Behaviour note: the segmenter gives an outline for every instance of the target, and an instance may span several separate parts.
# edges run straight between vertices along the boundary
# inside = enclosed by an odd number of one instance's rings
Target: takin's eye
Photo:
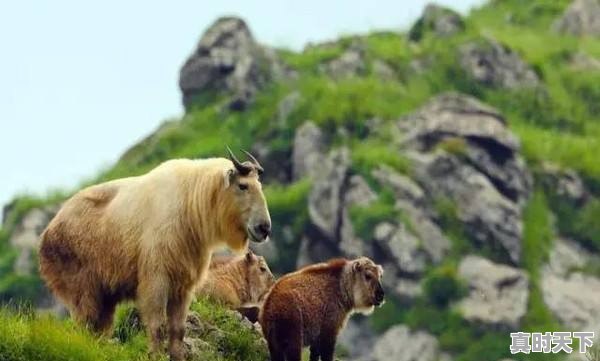
[[[370,281],[374,278],[373,277],[371,274],[367,273],[366,272],[365,277],[364,275],[366,281]]]
[[[263,273],[267,272],[267,268],[263,266],[262,266],[259,268],[262,273]]]
[[[246,191],[248,188],[248,184],[244,184],[240,183],[239,185],[238,183],[238,188],[243,191]]]

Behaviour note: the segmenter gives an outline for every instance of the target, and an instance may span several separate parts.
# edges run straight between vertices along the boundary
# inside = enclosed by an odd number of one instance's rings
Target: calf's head
[[[375,306],[380,307],[384,302],[384,291],[381,283],[381,279],[383,274],[383,268],[379,265],[375,264],[372,260],[366,257],[362,257],[351,261],[350,290],[354,303],[355,308],[359,311],[368,314],[372,312]]]
[[[226,178],[227,196],[231,211],[229,217],[230,227],[234,227],[234,231],[244,236],[243,244],[238,244],[239,240],[234,237],[230,238],[230,246],[235,249],[240,249],[246,246],[246,240],[250,240],[258,243],[266,241],[271,233],[271,221],[265,197],[263,193],[259,177],[263,172],[263,168],[255,158],[250,154],[245,152],[250,159],[249,161],[241,162],[234,156],[229,148],[229,157],[233,165],[233,167],[227,171]]]
[[[252,251],[248,251],[244,260],[244,265],[246,269],[248,288],[248,292],[249,298],[248,303],[255,305],[261,303],[264,297],[275,282],[275,278],[271,272],[264,257],[255,255]]]

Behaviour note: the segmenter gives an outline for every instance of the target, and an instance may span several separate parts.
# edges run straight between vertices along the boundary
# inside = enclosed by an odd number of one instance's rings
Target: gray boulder
[[[425,8],[423,14],[412,27],[409,32],[409,38],[413,41],[419,41],[426,33],[430,32],[439,37],[448,37],[465,29],[465,25],[463,19],[458,13],[450,9],[434,4],[428,4]]]
[[[410,178],[397,172],[386,166],[381,166],[372,171],[373,177],[383,186],[391,189],[396,198],[396,202],[395,207],[401,211],[410,225],[411,230],[420,241],[420,245],[427,255],[428,262],[439,263],[450,249],[450,242],[445,236],[433,219],[434,215],[428,207],[428,203],[424,190]],[[377,238],[377,228],[376,230],[375,238]]]
[[[359,206],[363,207],[367,206],[376,200],[377,196],[367,183],[363,177],[358,175],[353,175],[348,178],[343,196],[342,215],[342,222],[340,226],[339,241],[338,247],[343,254],[348,257],[371,256],[370,252],[366,249],[364,241],[355,234],[353,225],[350,216],[350,209],[354,206]]]
[[[519,153],[520,147],[518,140],[508,129],[504,118],[494,109],[471,97],[453,93],[447,93],[434,98],[416,112],[397,121],[399,141],[413,166],[413,179],[417,181],[421,190],[402,178],[387,176],[387,182],[396,195],[416,205],[421,214],[417,219],[433,218],[426,205],[439,198],[449,199],[455,204],[458,218],[463,222],[470,237],[482,245],[487,245],[498,250],[503,250],[511,261],[516,263],[520,260],[522,227],[521,216],[522,208],[532,189],[532,177]],[[386,179],[383,172],[375,174],[377,179]],[[422,194],[426,194],[427,201],[418,201]],[[440,239],[438,248],[447,243]],[[427,226],[431,230],[436,227]]]
[[[357,41],[354,41],[348,48],[348,49],[337,58],[332,60],[321,66],[321,70],[334,79],[339,80],[350,77],[365,75],[367,71],[367,66],[365,58],[365,51],[363,45]]]
[[[14,265],[14,270],[16,274],[23,275],[30,275],[34,274],[38,266],[33,256],[37,251],[41,241],[40,236],[50,221],[58,211],[61,206],[55,205],[38,208],[34,208],[25,213],[19,222],[15,225],[9,240],[9,242],[17,251],[18,255]]]
[[[579,51],[569,58],[569,64],[574,70],[583,71],[600,71],[600,59],[593,57],[586,53]]]
[[[491,39],[487,40],[467,43],[460,47],[459,54],[461,66],[468,75],[478,82],[484,85],[499,88],[506,88],[511,89],[523,87],[536,87],[540,82],[539,77],[531,67],[523,61],[519,55],[507,47]]]
[[[402,224],[394,226],[386,222],[380,224],[376,227],[374,240],[379,245],[386,256],[398,270],[406,274],[420,274],[425,270],[427,259],[425,252],[421,248],[419,239],[413,234]]]
[[[191,106],[195,99],[218,94],[225,94],[231,97],[229,105],[231,109],[242,110],[252,101],[257,91],[267,83],[277,73],[274,69],[281,67],[273,52],[266,50],[256,43],[247,25],[242,19],[233,17],[224,17],[217,20],[202,36],[196,48],[184,64],[180,71],[179,86],[183,95],[183,102],[186,107]]]
[[[553,25],[553,28],[557,31],[578,36],[590,35],[593,36],[600,36],[600,1],[596,0],[574,0],[564,13],[561,18],[557,19]]]
[[[406,325],[400,325],[392,327],[388,330],[378,339],[373,348],[372,355],[368,360],[375,361],[438,361],[440,357],[444,357],[439,350],[439,343],[435,337],[423,331],[411,331]]]
[[[339,239],[339,231],[342,218],[343,193],[347,178],[350,165],[350,151],[346,148],[341,148],[332,151],[320,164],[319,176],[314,181],[309,195],[308,206],[309,214],[311,222],[328,238],[333,241]]]
[[[306,176],[313,178],[322,170],[320,165],[325,156],[325,141],[323,133],[320,128],[311,121],[307,121],[296,129],[293,143],[292,160],[293,166],[292,171],[294,180],[300,179]]]
[[[589,252],[584,249],[578,244],[570,240],[559,238],[554,241],[554,244],[549,256],[548,262],[544,269],[545,274],[552,274],[561,277],[566,277],[574,271],[582,269],[591,261],[592,257]]]
[[[467,282],[469,289],[469,296],[458,302],[457,307],[465,319],[493,328],[514,329],[518,327],[522,318],[527,313],[528,292],[528,275],[522,270],[504,265],[494,263],[482,257],[470,255],[462,259],[459,266],[459,276]]]
[[[586,201],[589,195],[580,176],[576,172],[571,169],[564,169],[555,164],[549,163],[543,163],[539,176],[540,182],[546,192],[550,194],[555,194],[565,200],[574,204],[581,205]]]
[[[600,294],[600,279],[580,273],[573,273],[564,278],[551,273],[544,275],[541,280],[542,291],[544,302],[559,321],[566,326],[571,329],[579,331],[589,331],[600,332],[600,316],[597,311],[600,307],[600,299],[597,294]]]

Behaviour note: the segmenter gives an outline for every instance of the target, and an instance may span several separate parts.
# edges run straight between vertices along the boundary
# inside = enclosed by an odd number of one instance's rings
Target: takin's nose
[[[255,234],[260,237],[264,240],[268,238],[271,234],[271,226],[270,222],[264,222],[255,226],[254,229]]]
[[[376,290],[375,295],[375,300],[377,305],[379,305],[383,303],[385,295],[384,289],[380,287]]]

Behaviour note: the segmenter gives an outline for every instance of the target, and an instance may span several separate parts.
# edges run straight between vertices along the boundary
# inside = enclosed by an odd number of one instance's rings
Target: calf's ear
[[[354,260],[352,265],[352,269],[354,273],[356,273],[361,272],[363,268],[361,262],[358,260]]]
[[[248,250],[246,254],[245,258],[248,263],[250,263],[254,261],[255,257],[254,252],[253,254],[252,250],[248,249]]]

